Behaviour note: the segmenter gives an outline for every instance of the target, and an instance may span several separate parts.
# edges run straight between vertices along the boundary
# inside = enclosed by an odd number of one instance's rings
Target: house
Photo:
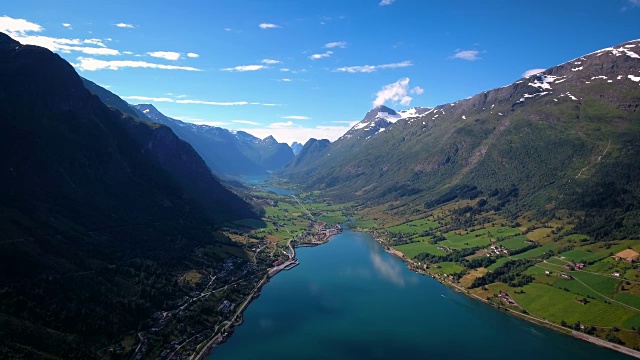
[[[618,277],[620,277],[620,273],[619,272],[615,272],[614,271],[613,276]]]
[[[548,270],[546,270],[545,273],[546,275],[550,275],[552,273]]]
[[[640,253],[637,252],[632,249],[626,249],[614,255],[613,258],[617,260],[617,261],[624,260],[627,262],[631,263],[637,261],[640,256]]]

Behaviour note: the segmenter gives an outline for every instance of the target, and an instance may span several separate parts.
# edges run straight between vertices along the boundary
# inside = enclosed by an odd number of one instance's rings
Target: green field
[[[530,250],[523,253],[512,256],[512,258],[517,259],[532,259],[537,258],[542,255],[548,252],[548,251],[556,249],[559,245],[555,243],[551,243],[551,244],[544,245]]]
[[[455,263],[451,262],[444,262],[438,264],[439,268],[431,268],[429,271],[433,273],[450,274],[458,273],[458,272],[462,271],[463,267]]]
[[[500,237],[502,238],[521,234],[521,232],[518,228],[506,227],[488,227],[490,228],[486,228],[486,230],[491,233],[490,234],[492,238],[496,238]]]
[[[499,258],[496,262],[491,265],[487,267],[488,270],[493,271],[504,264],[505,263],[509,260],[511,260],[507,257],[501,257],[503,258]]]
[[[533,283],[523,287],[524,294],[511,294],[517,303],[533,314],[557,323],[564,321],[571,324],[579,321],[584,324],[602,326],[616,326],[624,328],[636,327],[640,326],[640,313],[615,304],[606,304],[600,301],[590,299],[589,303],[585,305],[578,302],[582,297],[550,286],[538,283]]]
[[[498,244],[503,246],[509,250],[515,250],[523,248],[530,245],[531,244],[526,237],[527,236],[522,235],[518,235],[518,236],[511,237],[505,240],[498,243]]]
[[[353,228],[370,229],[376,228],[376,223],[372,220],[355,220],[348,225]]]
[[[579,248],[577,249],[571,250],[561,254],[561,256],[565,256],[565,260],[576,262],[592,262],[600,260],[608,256],[608,253],[600,252],[601,253],[596,253],[586,250],[583,248]]]
[[[446,253],[442,250],[438,249],[438,245],[434,245],[427,242],[420,241],[418,242],[397,246],[394,247],[395,249],[404,253],[406,257],[412,258],[421,253],[427,253],[435,255],[445,255]]]
[[[428,219],[421,219],[394,226],[389,228],[388,231],[393,233],[418,234],[438,228],[441,225],[436,222],[432,221]]]
[[[443,241],[442,244],[453,248],[459,249],[475,247],[480,246],[488,246],[490,243],[489,237],[486,229],[481,229],[461,235],[457,234],[453,232],[447,233],[445,236],[447,240]]]
[[[319,216],[316,217],[316,220],[323,222],[330,225],[335,225],[344,223],[349,220],[346,216],[342,215],[342,212],[329,212],[329,213]]]
[[[623,303],[638,309],[640,309],[640,296],[638,296],[624,292],[617,294],[615,300]]]

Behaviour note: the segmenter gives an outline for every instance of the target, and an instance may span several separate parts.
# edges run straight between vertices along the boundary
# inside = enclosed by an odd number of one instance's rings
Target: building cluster
[[[501,290],[498,295],[498,298],[505,301],[507,304],[511,305],[515,305],[515,301],[511,298],[509,294]]]
[[[226,314],[227,313],[234,310],[235,308],[235,304],[228,301],[229,300],[224,300],[220,307],[219,306],[218,310],[221,311]]]
[[[631,249],[627,249],[625,250],[620,252],[612,256],[616,261],[619,261],[623,260],[629,263],[637,262],[639,257],[640,257],[640,253],[637,252]]]
[[[486,255],[489,257],[494,256],[507,255],[509,254],[509,250],[503,246],[501,245],[491,245],[489,250]]]

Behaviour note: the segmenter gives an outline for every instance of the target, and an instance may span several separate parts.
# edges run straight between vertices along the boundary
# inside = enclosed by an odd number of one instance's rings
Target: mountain
[[[370,204],[394,203],[397,211],[422,211],[444,201],[454,199],[467,189],[487,193],[497,189],[516,188],[520,200],[510,205],[513,212],[524,211],[547,212],[551,209],[577,210],[584,214],[580,228],[597,238],[624,237],[640,232],[640,42],[636,40],[588,54],[500,88],[484,92],[467,99],[429,109],[423,108],[402,114],[385,107],[375,108],[342,137],[307,161],[298,161],[285,169],[284,175],[311,188],[325,188],[336,198]]]
[[[190,143],[203,158],[209,167],[217,174],[224,176],[260,175],[280,169],[294,158],[293,152],[287,144],[279,143],[271,136],[261,139],[242,131],[232,131],[222,128],[205,125],[200,125],[188,123],[165,116],[152,105],[148,104],[139,104],[132,107],[152,121],[160,123],[169,127],[181,138]]]
[[[414,108],[407,110],[398,112],[385,106],[381,105],[376,107],[367,113],[363,119],[355,125],[340,138],[345,139],[353,138],[362,140],[363,139],[367,139],[383,131],[391,125],[399,120],[409,118],[418,117],[429,111],[429,108]]]
[[[323,159],[322,157],[330,145],[330,141],[326,139],[318,140],[314,138],[310,138],[305,144],[296,156],[284,169],[284,173],[289,175],[296,174],[300,177],[302,173],[306,176],[309,176],[308,172],[312,172],[316,170],[316,164],[321,163]]]
[[[294,154],[294,156],[298,154],[301,150],[303,148],[303,144],[299,143],[294,141],[291,145],[291,148]]]
[[[271,136],[261,139],[242,131],[233,131],[213,126],[192,124],[165,116],[151,104],[130,105],[115,94],[86,79],[83,79],[86,88],[96,95],[107,105],[117,109],[124,113],[146,121],[155,122],[168,126],[182,139],[191,144],[204,160],[214,173],[220,176],[242,176],[261,175],[280,169],[292,159],[294,155],[289,146],[283,143],[279,143]]]
[[[235,219],[258,217],[249,204],[220,184],[192,147],[163,125],[141,121],[106,105],[88,91],[72,66],[57,55],[42,47],[22,45],[0,32],[0,105],[2,109],[0,141],[0,186],[0,324],[0,358],[95,358],[97,349],[103,348],[125,333],[145,327],[144,323],[153,313],[174,303],[184,295],[175,282],[175,272],[190,266],[202,267],[224,260],[224,255],[216,251],[220,257],[197,255],[196,249],[221,247],[240,250],[236,245],[215,229]]]

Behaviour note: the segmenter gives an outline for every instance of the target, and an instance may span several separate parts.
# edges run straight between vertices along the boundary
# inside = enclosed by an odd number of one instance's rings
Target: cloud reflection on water
[[[374,269],[385,279],[398,286],[403,287],[408,283],[414,283],[418,280],[410,274],[404,272],[403,266],[404,264],[382,253],[379,248],[370,252],[370,257],[372,261]]]

